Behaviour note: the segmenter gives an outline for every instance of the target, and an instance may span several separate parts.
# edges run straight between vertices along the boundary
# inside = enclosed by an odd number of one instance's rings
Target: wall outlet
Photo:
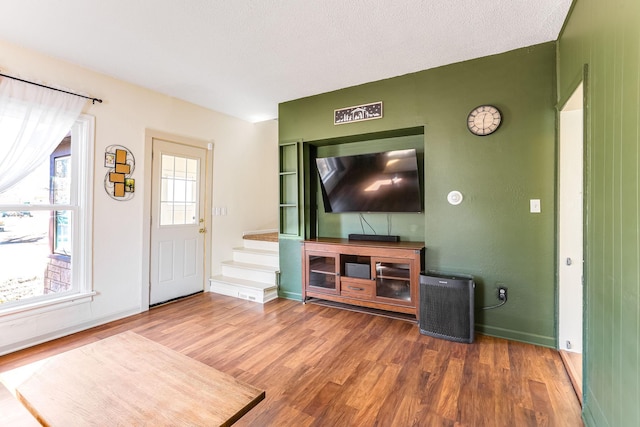
[[[498,300],[507,302],[507,288],[503,286],[499,286],[497,292],[497,296]]]

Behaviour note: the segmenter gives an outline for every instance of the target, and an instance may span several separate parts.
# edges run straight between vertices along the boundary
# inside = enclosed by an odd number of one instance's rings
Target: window
[[[93,170],[93,117],[80,116],[68,136],[64,138],[46,161],[17,184],[0,195],[0,208],[2,225],[0,229],[0,314],[9,313],[36,305],[75,298],[91,292],[91,218]]]
[[[50,202],[54,205],[68,205],[71,201],[71,139],[68,135],[54,151],[51,156],[50,167],[51,184],[50,187]],[[51,220],[50,228],[53,232],[49,237],[52,253],[57,255],[70,257],[71,253],[71,232],[70,227],[71,213],[68,211],[54,211]]]
[[[197,182],[199,163],[197,159],[176,156],[163,154],[161,165],[162,174],[161,181],[161,202],[160,225],[188,225],[197,223],[197,217],[198,207],[197,202],[198,180]]]

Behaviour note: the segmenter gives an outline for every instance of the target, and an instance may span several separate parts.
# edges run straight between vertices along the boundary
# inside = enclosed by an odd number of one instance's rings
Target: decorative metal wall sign
[[[104,179],[104,184],[105,190],[109,196],[116,200],[128,200],[133,197],[135,189],[135,180],[131,177],[135,168],[135,159],[132,153],[125,147],[118,145],[110,145],[105,150],[105,159],[104,166],[109,168]]]
[[[383,117],[383,101],[338,109],[334,110],[334,125],[349,123],[368,120],[379,119]]]

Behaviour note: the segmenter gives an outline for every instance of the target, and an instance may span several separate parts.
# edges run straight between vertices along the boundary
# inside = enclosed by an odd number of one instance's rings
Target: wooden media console
[[[419,319],[419,276],[424,266],[424,256],[425,246],[423,242],[399,242],[353,241],[343,239],[319,238],[304,241],[302,252],[303,284],[303,301],[315,298],[375,309],[412,315]]]

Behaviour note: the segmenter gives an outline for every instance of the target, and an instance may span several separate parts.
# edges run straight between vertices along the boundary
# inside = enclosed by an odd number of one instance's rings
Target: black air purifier
[[[474,293],[475,283],[472,277],[442,274],[434,272],[429,272],[420,275],[420,313],[419,326],[421,334],[457,342],[472,343],[474,339]]]

